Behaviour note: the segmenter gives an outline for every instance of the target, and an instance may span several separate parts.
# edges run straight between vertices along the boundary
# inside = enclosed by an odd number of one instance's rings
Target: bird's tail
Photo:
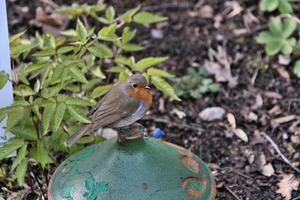
[[[69,147],[73,145],[79,138],[87,133],[89,132],[87,131],[90,131],[92,126],[90,125],[92,124],[87,124],[89,125],[86,125],[79,129],[78,131],[68,138],[67,142],[67,146]]]

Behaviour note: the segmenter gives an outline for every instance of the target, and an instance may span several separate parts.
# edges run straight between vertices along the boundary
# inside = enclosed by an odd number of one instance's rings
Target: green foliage
[[[284,19],[282,23],[282,21],[279,17],[275,17],[270,19],[269,26],[269,31],[265,31],[260,33],[256,38],[257,43],[265,44],[265,49],[268,55],[274,55],[280,52],[285,53],[283,54],[289,55],[293,52],[293,48],[296,44],[296,39],[290,36],[293,34],[297,27],[297,23],[294,19],[290,18]]]
[[[259,3],[260,10],[265,11],[271,12],[277,9],[281,12],[279,13],[291,13],[293,12],[293,8],[290,2],[293,2],[290,0],[261,0],[260,5]]]
[[[256,38],[257,43],[265,45],[265,50],[268,55],[273,56],[282,53],[286,55],[292,55],[296,54],[300,52],[300,35],[299,33],[300,27],[298,24],[298,20],[296,20],[296,16],[291,15],[294,11],[293,7],[290,0],[260,0],[260,10],[269,12],[273,11],[277,9],[282,13],[292,13],[290,14],[286,14],[281,16],[271,17],[268,23],[268,28],[269,30],[261,32]],[[298,77],[300,77],[298,61],[297,61],[293,69],[293,73]],[[286,17],[283,20],[283,16]]]
[[[137,31],[132,24],[148,24],[163,21],[167,18],[147,12],[140,11],[139,7],[131,9],[118,16],[113,7],[100,3],[96,5],[80,5],[58,8],[57,12],[66,14],[75,22],[76,26],[62,32],[59,37],[55,37],[51,34],[36,34],[34,38],[24,38],[24,31],[10,37],[11,56],[15,65],[18,69],[16,73],[18,82],[14,83],[14,97],[15,101],[11,106],[0,109],[0,118],[7,117],[6,131],[11,131],[16,137],[0,148],[0,160],[17,150],[17,157],[13,160],[12,169],[16,176],[19,185],[23,185],[27,167],[34,161],[44,168],[50,163],[55,162],[49,152],[64,152],[69,153],[78,151],[86,144],[101,140],[97,136],[86,136],[71,148],[67,148],[65,144],[68,137],[76,131],[84,123],[91,123],[87,116],[88,111],[96,104],[97,100],[109,90],[117,77],[120,81],[133,73],[140,72],[160,90],[172,99],[179,100],[173,88],[165,79],[173,77],[170,73],[158,68],[158,65],[166,61],[168,57],[153,57],[141,58],[136,62],[132,52],[140,51],[144,48],[133,41]],[[0,89],[4,86],[8,79],[8,75],[0,71]],[[91,27],[81,21],[81,16],[86,16],[90,24],[97,24],[97,27]]]
[[[188,71],[187,75],[183,76],[183,77],[178,79],[176,86],[175,84],[176,92],[180,97],[187,98],[191,97],[196,99],[201,98],[203,94],[208,93],[215,93],[219,92],[220,88],[220,87],[218,83],[214,83],[213,79],[209,78],[207,72],[204,67],[200,67],[197,69],[193,68],[189,68]]]

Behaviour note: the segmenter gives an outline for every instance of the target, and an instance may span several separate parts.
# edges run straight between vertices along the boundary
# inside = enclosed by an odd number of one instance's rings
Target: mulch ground
[[[300,80],[292,75],[291,68],[293,61],[288,65],[278,64],[277,58],[268,58],[265,54],[262,46],[257,45],[254,38],[260,30],[265,30],[268,16],[258,11],[258,1],[248,0],[231,1],[219,0],[191,0],[187,1],[175,0],[160,1],[156,0],[136,1],[120,1],[114,0],[107,2],[115,6],[117,10],[121,12],[128,8],[136,7],[140,2],[143,9],[155,12],[168,17],[168,21],[157,25],[138,28],[137,40],[148,48],[141,53],[137,53],[137,57],[150,56],[169,56],[170,58],[163,67],[180,77],[186,72],[187,68],[204,65],[205,61],[212,61],[211,52],[221,48],[226,54],[225,60],[230,62],[232,76],[237,78],[237,84],[231,88],[227,82],[221,83],[221,91],[217,94],[208,94],[199,99],[184,99],[180,102],[171,102],[157,91],[155,97],[156,101],[150,114],[142,122],[150,128],[159,127],[167,133],[165,139],[190,149],[207,163],[216,177],[218,194],[217,199],[236,199],[279,200],[284,198],[276,192],[278,188],[277,184],[285,174],[291,174],[299,176],[278,154],[268,140],[264,137],[264,133],[271,137],[274,142],[291,163],[299,166],[299,147],[294,144],[292,138],[299,132],[300,116],[299,101],[300,93]],[[41,1],[16,1],[8,0],[9,29],[11,34],[15,33],[24,29],[28,29],[30,34],[40,29],[30,22],[34,17],[35,9],[39,6],[48,6]],[[245,132],[248,137],[248,141],[244,141],[237,137],[225,116],[222,120],[207,122],[200,119],[199,114],[205,107],[219,106],[225,109],[227,113],[232,113],[236,121],[236,126]],[[171,111],[176,109],[186,114],[182,119]],[[292,200],[300,196],[300,189],[292,191]],[[271,63],[265,71],[257,69],[268,61]],[[158,38],[149,33],[154,30],[162,34],[162,38]],[[59,5],[67,4],[74,1],[55,1]],[[27,198],[37,198],[37,194]],[[89,0],[89,4],[97,2]],[[290,76],[286,76],[286,72],[290,72]],[[54,170],[49,169],[49,175]],[[270,165],[275,171],[270,170]]]

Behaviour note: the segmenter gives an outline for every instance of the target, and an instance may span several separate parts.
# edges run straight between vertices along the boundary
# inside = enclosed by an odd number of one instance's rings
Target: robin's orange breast
[[[128,91],[129,96],[131,96],[137,99],[142,100],[145,102],[146,102],[148,109],[151,107],[152,101],[152,95],[150,90],[142,87],[137,87],[135,88],[130,88]]]

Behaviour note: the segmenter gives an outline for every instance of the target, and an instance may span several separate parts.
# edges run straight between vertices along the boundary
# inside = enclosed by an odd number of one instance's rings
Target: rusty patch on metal
[[[186,178],[182,180],[181,185],[182,188],[184,188],[188,195],[194,197],[200,197],[205,189],[207,185],[207,181],[203,179],[197,177],[191,176],[190,177],[186,177]]]
[[[182,155],[184,156],[180,156],[180,160],[182,164],[183,164],[190,170],[195,173],[198,173],[200,171],[200,167],[198,162],[191,157],[192,156]]]
[[[146,183],[142,183],[142,186],[144,190],[147,190],[148,188],[148,184]]]

